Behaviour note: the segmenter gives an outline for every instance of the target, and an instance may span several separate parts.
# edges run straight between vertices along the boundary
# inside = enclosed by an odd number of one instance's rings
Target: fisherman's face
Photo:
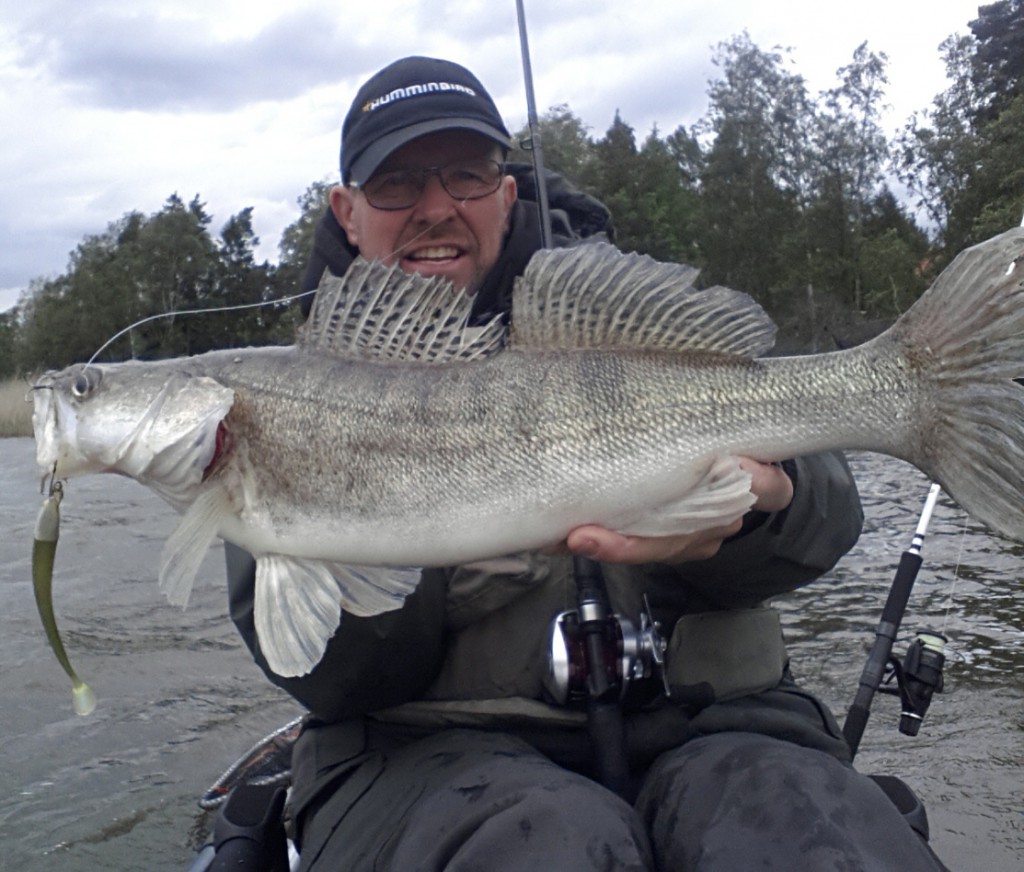
[[[340,186],[331,189],[331,208],[350,241],[367,259],[378,259],[389,265],[397,263],[405,271],[447,278],[456,288],[475,293],[499,257],[516,193],[516,185],[512,176],[503,176],[496,192],[475,200],[455,200],[444,188],[436,174],[427,177],[425,186],[417,201],[407,208],[392,211],[374,208],[361,190]],[[480,135],[464,131],[443,131],[418,138],[393,152],[375,173],[446,166],[462,161],[492,158],[500,160],[500,155],[491,141]]]

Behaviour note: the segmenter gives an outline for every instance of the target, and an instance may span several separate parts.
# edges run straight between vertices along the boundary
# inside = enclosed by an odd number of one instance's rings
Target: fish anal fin
[[[751,475],[743,470],[736,456],[725,456],[714,459],[700,480],[680,498],[656,508],[639,518],[624,519],[618,524],[613,520],[605,525],[625,535],[648,537],[658,537],[693,533],[729,524],[741,517],[752,507],[756,498],[750,491]]]
[[[208,549],[216,537],[222,521],[232,513],[230,498],[221,486],[213,486],[203,490],[185,512],[161,551],[159,578],[159,585],[171,603],[183,607],[187,604],[196,575]]]
[[[322,658],[328,642],[341,625],[343,609],[357,616],[368,616],[399,608],[418,583],[420,571],[378,567],[354,567],[276,554],[257,556],[254,610],[256,630],[260,648],[272,671],[283,677],[296,677],[309,673]]]

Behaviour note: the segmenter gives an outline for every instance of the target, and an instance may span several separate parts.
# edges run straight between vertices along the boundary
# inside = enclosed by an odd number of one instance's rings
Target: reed
[[[33,405],[25,400],[28,392],[28,383],[23,379],[12,379],[0,382],[0,437],[32,436],[31,417]]]

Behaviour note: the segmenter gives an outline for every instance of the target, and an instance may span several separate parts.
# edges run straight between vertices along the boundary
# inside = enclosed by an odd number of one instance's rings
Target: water
[[[96,713],[84,719],[72,714],[69,683],[45,643],[32,598],[29,561],[33,521],[41,501],[29,439],[0,440],[0,585],[4,606],[0,619],[0,870],[187,870],[207,822],[194,805],[197,795],[251,743],[296,715],[297,706],[268,684],[240,645],[226,614],[221,549],[211,549],[186,612],[167,605],[155,583],[157,555],[174,522],[173,513],[140,485],[110,475],[75,480],[68,485],[55,577],[55,606],[72,663],[100,696]],[[925,561],[901,636],[928,627],[951,637],[946,693],[936,698],[919,737],[912,739],[897,732],[897,701],[877,696],[857,764],[863,771],[898,774],[915,788],[928,805],[933,845],[951,868],[973,872],[1019,872],[1024,854],[1024,689],[1013,674],[1024,667],[1024,594],[1020,577],[1024,548],[989,536],[947,501],[938,507],[925,548]],[[886,458],[857,456],[855,463],[868,517],[866,533],[834,573],[780,602],[798,677],[843,716],[852,697],[899,555],[909,542],[928,485],[914,469]]]

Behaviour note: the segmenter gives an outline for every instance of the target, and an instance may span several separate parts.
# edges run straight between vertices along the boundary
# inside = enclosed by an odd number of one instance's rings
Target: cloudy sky
[[[358,85],[376,69],[408,53],[444,56],[470,67],[488,87],[513,130],[526,122],[515,0],[320,0],[88,0],[0,0],[0,178],[0,311],[12,306],[32,279],[60,275],[77,243],[133,209],[152,214],[174,192],[187,200],[198,194],[214,217],[215,233],[229,216],[251,205],[263,259],[275,260],[281,230],[299,215],[295,200],[313,180],[336,178],[340,122]],[[835,69],[848,63],[861,41],[890,58],[888,128],[894,129],[946,87],[938,45],[948,34],[966,33],[979,5],[971,0],[790,0],[785,4],[738,0],[525,0],[538,108],[565,103],[599,136],[617,111],[643,136],[655,124],[665,133],[704,115],[713,47],[746,29],[759,48],[791,47],[792,69],[806,77],[812,94],[835,83]]]

